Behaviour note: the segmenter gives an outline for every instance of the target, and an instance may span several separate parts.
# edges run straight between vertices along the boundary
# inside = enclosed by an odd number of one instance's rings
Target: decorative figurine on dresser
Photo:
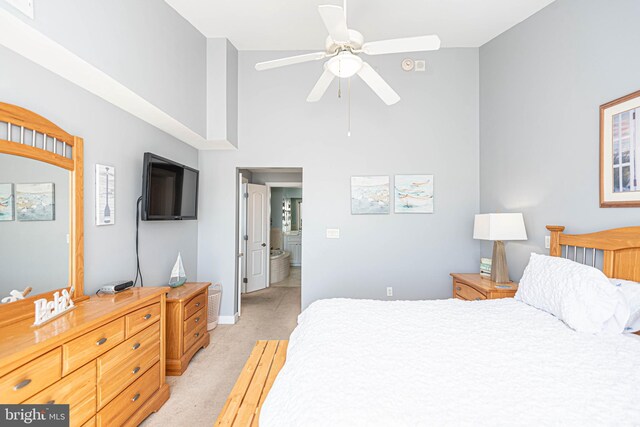
[[[50,175],[49,182],[67,181],[65,185],[56,185],[56,191],[68,191],[69,204],[59,203],[55,205],[55,217],[68,225],[68,242],[33,245],[28,260],[30,267],[22,269],[8,281],[14,287],[32,287],[31,292],[8,298],[13,290],[0,288],[0,316],[0,402],[7,404],[27,403],[36,404],[68,404],[70,426],[105,426],[138,425],[151,413],[158,410],[169,397],[169,387],[165,380],[165,337],[166,293],[169,287],[135,288],[115,294],[88,297],[84,292],[83,236],[83,139],[66,132],[45,118],[21,107],[0,102],[0,163],[4,171],[39,170]],[[45,264],[44,260],[61,254],[66,259],[63,266]],[[49,258],[36,254],[37,250],[47,251]],[[28,240],[26,235],[16,240],[16,245]],[[24,252],[15,247],[15,257]],[[47,274],[39,277],[34,275],[43,271]],[[24,181],[17,175],[14,182]]]

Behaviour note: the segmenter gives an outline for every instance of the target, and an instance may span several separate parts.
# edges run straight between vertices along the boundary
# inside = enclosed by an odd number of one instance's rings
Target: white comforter
[[[300,315],[297,327],[291,336],[286,362],[264,403],[260,417],[261,427],[311,426],[533,425],[640,425],[640,337],[632,335],[597,336],[575,332],[551,315],[512,299],[471,302],[455,300],[389,302],[365,300],[332,299],[315,302]]]

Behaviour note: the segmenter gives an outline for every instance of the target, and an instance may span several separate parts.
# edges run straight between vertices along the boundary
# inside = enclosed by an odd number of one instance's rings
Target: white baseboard
[[[229,316],[219,316],[218,320],[218,324],[232,324],[230,325],[237,323],[239,317],[237,313],[236,314]]]

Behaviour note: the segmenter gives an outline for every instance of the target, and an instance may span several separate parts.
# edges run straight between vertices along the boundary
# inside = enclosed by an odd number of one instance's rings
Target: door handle
[[[267,246],[266,243],[262,243],[261,245],[262,247],[266,247]]]

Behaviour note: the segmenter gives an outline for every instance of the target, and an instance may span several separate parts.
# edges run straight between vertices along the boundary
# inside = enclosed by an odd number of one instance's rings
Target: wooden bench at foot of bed
[[[288,340],[270,340],[268,341],[258,341],[254,347],[214,426],[257,426],[261,407],[277,375],[285,362]]]

